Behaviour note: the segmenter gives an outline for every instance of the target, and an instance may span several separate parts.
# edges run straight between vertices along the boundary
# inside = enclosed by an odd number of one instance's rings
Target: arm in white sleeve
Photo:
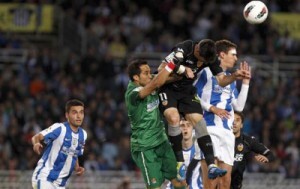
[[[233,109],[236,111],[241,111],[239,112],[243,111],[244,108],[246,103],[249,87],[250,86],[246,84],[242,84],[241,90],[237,98],[233,100],[232,105],[233,105]]]
[[[208,111],[209,112],[212,105],[204,100],[200,98],[201,105],[203,110]]]

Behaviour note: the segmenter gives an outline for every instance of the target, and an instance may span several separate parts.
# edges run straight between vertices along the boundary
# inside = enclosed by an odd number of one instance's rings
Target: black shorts
[[[176,91],[171,89],[167,87],[164,88],[163,88],[159,91],[160,107],[160,111],[163,113],[167,108],[174,107],[178,109],[179,113],[184,115],[190,113],[198,113],[202,115],[203,113],[199,98],[196,93],[196,90],[187,90],[183,92],[184,91]]]

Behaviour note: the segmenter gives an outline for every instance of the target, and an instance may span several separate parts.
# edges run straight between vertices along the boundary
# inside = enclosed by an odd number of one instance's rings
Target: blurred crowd
[[[270,56],[283,55],[298,55],[300,48],[300,42],[290,37],[288,32],[282,37],[268,21],[262,25],[256,26],[247,24],[240,15],[243,7],[248,1],[242,0],[205,1],[163,0],[142,1],[116,0],[99,1],[93,0],[64,0],[58,1],[44,1],[58,4],[66,14],[71,16],[84,26],[88,33],[88,47],[87,54],[81,56],[71,51],[64,60],[59,58],[59,50],[47,47],[36,49],[31,47],[26,61],[21,64],[1,64],[0,78],[0,170],[33,170],[39,157],[32,152],[31,138],[34,134],[46,128],[55,122],[65,121],[63,104],[70,98],[79,98],[85,102],[85,121],[83,127],[88,133],[88,139],[85,151],[84,165],[87,170],[133,170],[137,169],[130,156],[130,128],[124,103],[124,93],[129,79],[126,72],[128,54],[142,52],[168,52],[175,43],[188,38],[196,40],[204,38],[211,38],[215,40],[226,38],[238,44],[238,50],[240,54],[266,54]],[[278,85],[274,85],[271,78],[256,75],[254,71],[245,112],[246,118],[244,128],[244,132],[255,136],[275,153],[277,160],[269,165],[263,165],[255,163],[249,163],[248,171],[279,172],[290,178],[300,177],[300,100],[299,96],[300,78],[292,78],[280,81]],[[288,2],[277,0],[269,0],[267,4],[270,12],[282,11],[287,12],[300,12],[300,1],[292,0]],[[8,37],[0,32],[0,48],[11,49],[28,48],[28,44],[13,36]],[[31,2],[36,3],[40,1],[29,0],[21,2]]]

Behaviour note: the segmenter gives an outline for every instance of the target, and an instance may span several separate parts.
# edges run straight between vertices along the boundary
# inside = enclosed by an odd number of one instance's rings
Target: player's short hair
[[[141,71],[140,67],[143,65],[148,65],[147,61],[142,59],[137,59],[130,61],[130,62],[127,69],[128,75],[131,81],[134,81],[133,77],[134,75],[138,75],[142,72]]]
[[[68,101],[67,102],[65,106],[65,111],[68,112],[70,111],[71,107],[76,106],[80,106],[84,107],[84,103],[81,101],[77,99],[72,99]]]
[[[234,43],[228,40],[224,39],[222,40],[220,40],[216,41],[216,51],[218,55],[222,52],[228,53],[228,52],[230,49],[235,48],[236,50],[237,46],[235,43]]]
[[[241,112],[235,111],[233,112],[241,117],[242,124],[244,121],[244,114]]]
[[[210,63],[215,61],[216,57],[216,51],[215,42],[213,40],[209,39],[205,39],[201,40],[198,44],[199,44],[199,55],[204,58],[205,62],[209,62]]]

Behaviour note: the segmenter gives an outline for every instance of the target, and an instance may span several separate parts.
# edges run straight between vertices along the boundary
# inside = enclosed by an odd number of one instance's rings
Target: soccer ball
[[[263,2],[259,1],[250,1],[245,7],[244,6],[243,15],[246,21],[251,24],[259,24],[265,21],[268,15],[268,9],[266,5]]]

